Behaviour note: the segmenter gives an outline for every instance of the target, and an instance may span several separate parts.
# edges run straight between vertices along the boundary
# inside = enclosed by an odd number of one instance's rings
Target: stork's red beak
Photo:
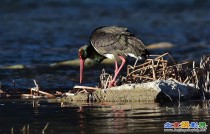
[[[84,61],[80,56],[80,85],[82,82],[84,69]]]

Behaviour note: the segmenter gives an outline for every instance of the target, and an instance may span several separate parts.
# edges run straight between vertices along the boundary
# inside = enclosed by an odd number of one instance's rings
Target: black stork
[[[119,73],[126,61],[126,56],[135,57],[133,58],[140,59],[146,59],[149,54],[149,53],[142,41],[136,37],[130,32],[126,29],[128,28],[114,26],[111,26],[107,27],[100,27],[94,30],[91,35],[90,37],[90,41],[89,45],[85,45],[80,48],[78,53],[80,61],[80,83],[82,83],[84,68],[84,61],[88,58],[93,60],[98,63],[102,62],[103,60],[107,58],[111,59],[115,59],[115,74],[112,81],[109,83],[109,87],[114,86],[117,77]],[[118,65],[117,61],[119,60],[123,61],[118,69]]]

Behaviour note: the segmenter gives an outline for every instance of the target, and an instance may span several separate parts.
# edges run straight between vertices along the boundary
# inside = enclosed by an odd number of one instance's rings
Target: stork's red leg
[[[116,60],[115,61],[115,73],[117,73],[118,69],[118,64]]]
[[[109,87],[113,86],[119,73],[124,65],[126,61],[124,57],[119,55],[119,57],[122,61],[121,66],[120,65],[119,69],[115,68],[115,73],[114,77],[110,83],[109,82]],[[117,67],[117,61],[115,61],[115,67]]]

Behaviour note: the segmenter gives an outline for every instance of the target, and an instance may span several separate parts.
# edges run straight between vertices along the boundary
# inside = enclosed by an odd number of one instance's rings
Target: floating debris
[[[205,99],[207,95],[208,97],[210,84],[209,79],[209,71],[210,55],[203,56],[201,60],[200,67],[196,67],[194,62],[185,62],[177,64],[169,53],[167,53],[160,55],[153,55],[154,58],[147,59],[143,64],[138,65],[134,64],[133,66],[129,65],[127,67],[127,73],[126,77],[122,77],[119,81],[120,81],[121,85],[109,88],[107,87],[112,80],[112,76],[105,72],[104,68],[100,77],[100,83],[99,87],[75,86],[73,90],[70,90],[75,94],[71,96],[68,96],[69,100],[73,101],[75,100],[90,101],[146,101],[150,100],[159,102],[165,100],[174,101],[178,101],[190,99],[195,98],[201,98]]]
[[[11,96],[11,95],[6,92],[2,90],[1,89],[1,81],[0,84],[0,98],[7,98]]]
[[[35,99],[40,98],[54,98],[56,97],[52,94],[39,90],[39,87],[35,80],[34,79],[34,83],[36,87],[31,88],[30,90],[30,94],[22,94],[21,97],[22,98],[28,99],[31,98]]]
[[[152,55],[142,64],[137,64],[137,61],[133,66],[128,64],[127,69],[127,73],[124,77],[120,77],[117,79],[116,86],[109,88],[108,86],[112,79],[112,75],[106,73],[103,68],[100,78],[100,82],[97,87],[81,86],[76,85],[75,87],[67,92],[63,93],[57,90],[56,93],[49,93],[41,90],[35,80],[34,81],[35,87],[31,88],[29,94],[21,94],[21,98],[30,98],[34,99],[41,98],[54,98],[58,97],[63,98],[67,100],[74,101],[102,101],[100,102],[109,101],[162,101],[166,100],[173,101],[177,101],[197,98],[204,100],[210,96],[210,54],[202,56],[201,59],[200,64],[196,64],[195,62],[190,62],[176,63],[172,57],[169,53],[167,53],[160,55]],[[0,86],[0,98],[4,98],[11,97],[9,94],[1,89],[1,83]],[[16,81],[13,81],[14,89],[16,88],[15,85]]]
[[[0,98],[7,98],[11,96],[12,95],[7,94],[5,91],[1,90],[0,91]]]

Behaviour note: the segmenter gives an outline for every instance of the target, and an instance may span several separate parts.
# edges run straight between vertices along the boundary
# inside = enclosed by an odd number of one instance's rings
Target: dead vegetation
[[[169,53],[166,53],[161,55],[151,56],[149,57],[154,57],[146,60],[143,64],[137,65],[132,65],[134,66],[128,65],[127,68],[127,73],[126,77],[122,77],[121,82],[122,84],[129,83],[144,83],[153,81],[157,80],[161,80],[174,79],[179,82],[187,84],[191,84],[195,85],[195,88],[202,91],[207,92],[209,92],[210,84],[209,80],[210,78],[210,55],[205,55],[201,58],[200,65],[199,67],[196,66],[194,61],[190,62],[176,63],[172,57]],[[101,84],[101,88],[104,89],[108,88],[109,83],[112,79],[111,75],[107,74],[103,69],[101,76],[100,77]]]
[[[209,80],[210,55],[205,55],[201,58],[200,65],[201,66],[196,66],[196,62],[190,62],[176,63],[172,57],[169,53],[164,53],[166,54],[158,55],[153,55],[142,64],[136,65],[136,62],[133,66],[129,65],[127,67],[127,74],[126,76],[119,79],[117,81],[118,86],[125,84],[137,83],[135,84],[137,84],[150,82],[158,80],[165,80],[172,79],[181,83],[193,86],[199,93],[201,97],[205,98],[209,94],[209,90],[210,84]],[[132,95],[131,95],[134,91],[129,91],[129,95],[127,93],[119,95],[120,94],[118,93],[113,93],[114,92],[119,92],[117,91],[109,91],[108,86],[112,79],[112,77],[110,74],[106,73],[104,69],[103,68],[101,76],[100,77],[100,85],[97,87],[87,87],[83,86],[74,88],[74,92],[78,94],[78,92],[81,93],[85,93],[92,94],[94,91],[100,91],[100,93],[98,92],[98,95],[93,94],[94,98],[100,98],[97,100],[109,100],[111,99],[106,99],[111,97],[113,101],[114,100],[118,99],[119,100],[131,100],[128,96],[132,97]],[[145,94],[143,95],[137,96],[141,98],[145,96]],[[102,94],[101,91],[106,91],[106,94]],[[117,96],[122,96],[115,99],[116,95],[116,94],[118,94]],[[134,95],[139,93],[134,92]],[[137,99],[134,96],[135,100]]]
[[[172,79],[181,83],[193,85],[195,89],[197,89],[204,98],[209,94],[209,77],[210,55],[204,55],[201,59],[200,66],[196,66],[195,62],[190,62],[176,63],[172,57],[169,53],[167,53],[160,55],[154,55],[149,58],[142,64],[136,64],[137,62],[132,66],[130,65],[127,66],[127,72],[126,76],[119,79],[117,81],[118,86],[125,84],[129,84],[134,83],[138,84],[143,83],[152,82],[158,80],[165,80]],[[103,68],[100,78],[100,83],[98,87],[76,86],[69,92],[62,94],[65,97],[69,97],[72,101],[74,100],[87,101],[85,100],[92,101],[105,101],[109,100],[116,101],[129,101],[133,100],[137,101],[148,100],[153,100],[157,97],[157,92],[153,92],[153,90],[148,90],[149,94],[145,89],[139,90],[125,91],[119,94],[119,91],[112,90],[108,89],[109,82],[111,82],[112,78],[111,74],[106,73]],[[50,95],[45,93],[42,95],[48,96],[48,99],[54,95]],[[36,94],[37,93],[41,93],[40,91],[34,90]],[[149,98],[146,97],[149,96]]]
[[[133,66],[128,64],[127,69],[127,73],[125,77],[121,77],[116,81],[117,86],[125,84],[138,84],[156,81],[157,80],[165,80],[172,79],[181,83],[193,86],[199,92],[201,96],[205,99],[205,97],[209,96],[210,90],[210,80],[209,82],[210,76],[210,55],[205,55],[201,57],[200,65],[194,62],[190,62],[176,63],[172,57],[169,53],[166,53],[161,55],[153,55],[148,58],[143,64],[137,64],[137,61]],[[71,96],[72,100],[91,100],[98,98],[98,100],[107,100],[107,98],[115,98],[116,95],[113,92],[109,91],[108,86],[112,79],[111,75],[105,72],[104,68],[100,77],[100,82],[99,86],[95,87],[80,86],[76,86],[68,92],[62,93],[58,91],[54,94],[51,94],[40,90],[38,85],[34,79],[35,87],[30,89],[30,94],[22,94],[22,98],[54,98],[58,96],[67,97]],[[137,92],[135,91],[129,91],[129,93],[121,94],[120,100],[132,100],[132,92],[134,93],[133,96],[136,96]],[[140,96],[138,95],[137,99],[144,97],[145,94],[141,94]],[[1,91],[0,94],[5,97],[5,92]],[[97,91],[99,94],[94,96],[93,92]],[[111,94],[106,94],[104,98],[104,91]],[[130,96],[130,98],[127,97]],[[155,97],[155,92],[154,95]]]
[[[35,79],[34,81],[35,87],[31,88],[30,90],[30,94],[23,94],[22,93],[21,98],[29,99],[30,97],[30,99],[43,98],[55,98],[55,95],[45,92],[40,90],[38,85]]]

